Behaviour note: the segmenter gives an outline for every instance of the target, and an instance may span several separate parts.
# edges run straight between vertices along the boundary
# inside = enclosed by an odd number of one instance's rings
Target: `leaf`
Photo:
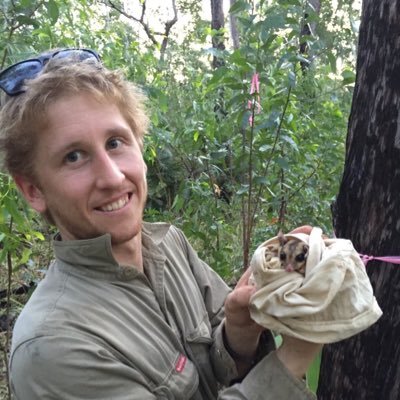
[[[276,157],[275,161],[282,169],[287,170],[289,169],[289,165],[287,159],[285,158],[280,157]]]
[[[259,147],[259,152],[266,152],[272,149],[273,147],[273,146],[269,144],[265,144]]]
[[[36,231],[33,231],[30,233],[38,239],[42,241],[46,240],[45,239],[44,235],[40,232]]]
[[[32,0],[21,0],[20,2],[20,6],[23,8],[30,8],[28,7],[32,6]]]
[[[350,70],[347,69],[342,72],[343,84],[344,85],[354,84],[356,76],[354,72]]]
[[[47,4],[46,2],[46,6],[48,13],[48,14],[53,26],[56,23],[59,17],[59,9],[57,3],[53,0],[48,0]]]
[[[296,86],[296,76],[295,74],[291,69],[288,73],[288,79],[290,87],[292,87],[292,88]]]
[[[6,197],[4,200],[4,206],[5,208],[12,217],[17,225],[21,226],[23,225],[25,221],[17,206],[15,198]]]
[[[209,89],[211,88],[222,80],[227,74],[229,70],[225,67],[220,67],[214,71],[212,78],[208,81],[207,85]]]
[[[210,158],[215,161],[219,160],[223,160],[226,156],[227,154],[227,150],[225,149],[220,149],[217,151],[210,152]]]
[[[24,248],[22,254],[22,255],[18,261],[19,265],[26,264],[30,257],[32,253],[32,250],[29,248]]]
[[[22,25],[30,25],[36,28],[39,28],[39,25],[37,21],[24,15],[18,15],[17,17],[16,15],[16,20]]]
[[[264,51],[268,50],[268,49],[276,38],[277,38],[277,36],[274,32],[274,34],[269,34],[264,38],[264,30],[261,37],[264,43],[262,46],[262,48]]]
[[[178,212],[179,211],[181,210],[184,203],[184,200],[181,196],[177,195],[175,197],[172,205],[171,208]]]
[[[264,28],[267,29],[274,31],[285,26],[285,18],[281,15],[273,15],[265,20],[264,23],[265,24]]]
[[[248,193],[249,187],[249,185],[242,184],[241,186],[236,193],[239,195],[242,195]]]
[[[336,65],[336,58],[332,52],[330,50],[327,54],[328,59],[331,69],[332,72],[335,73],[336,73],[337,70]]]
[[[264,176],[255,176],[253,180],[255,184],[260,185],[267,185],[268,183],[268,181],[266,177]]]
[[[283,135],[282,134],[281,139],[287,143],[297,152],[299,151],[298,147],[294,140],[289,136],[287,135]]]
[[[250,4],[248,2],[240,0],[236,0],[229,10],[229,13],[234,15],[244,11],[250,10],[251,8]]]
[[[296,59],[299,61],[308,65],[310,64],[310,60],[309,60],[301,55],[296,55]]]

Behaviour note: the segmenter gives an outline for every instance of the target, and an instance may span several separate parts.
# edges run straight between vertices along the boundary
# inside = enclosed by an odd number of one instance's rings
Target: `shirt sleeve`
[[[294,378],[277,357],[275,350],[261,360],[246,376],[241,382],[233,385],[220,392],[218,400],[286,400],[290,399],[301,400],[316,400],[316,396],[307,388],[304,382]]]
[[[157,400],[157,395],[151,391],[141,375],[134,369],[117,360],[113,355],[99,346],[80,337],[58,335],[56,336],[44,336],[23,343],[14,351],[10,365],[11,385],[15,400],[79,400],[83,399],[92,400]]]

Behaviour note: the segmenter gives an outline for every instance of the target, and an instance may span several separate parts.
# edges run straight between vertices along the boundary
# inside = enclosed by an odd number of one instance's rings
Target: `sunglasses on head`
[[[25,92],[23,85],[25,80],[34,78],[40,73],[48,61],[53,58],[56,59],[71,58],[77,61],[81,61],[92,58],[100,63],[100,57],[97,52],[87,49],[80,49],[76,48],[74,49],[65,49],[41,55],[36,58],[25,60],[12,65],[4,70],[0,74],[0,87],[8,96],[15,96]]]

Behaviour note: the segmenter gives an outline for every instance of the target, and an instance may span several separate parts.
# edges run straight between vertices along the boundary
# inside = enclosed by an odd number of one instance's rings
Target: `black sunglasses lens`
[[[4,90],[8,95],[13,96],[24,92],[23,86],[24,80],[33,78],[39,74],[43,68],[44,65],[52,58],[70,58],[76,61],[82,61],[88,59],[92,59],[101,63],[100,56],[95,51],[87,49],[65,49],[54,53],[48,53],[40,56],[36,59],[25,60],[12,66],[0,73],[0,88]]]
[[[91,50],[85,49],[66,49],[58,52],[53,55],[53,58],[70,58],[74,59],[78,61],[82,61],[87,59],[94,58],[95,60],[100,61],[100,59],[99,55],[95,52]]]
[[[11,95],[19,93],[23,85],[25,79],[30,79],[34,77],[41,71],[42,67],[40,60],[27,60],[12,66],[4,71],[0,74],[0,86],[7,94]]]

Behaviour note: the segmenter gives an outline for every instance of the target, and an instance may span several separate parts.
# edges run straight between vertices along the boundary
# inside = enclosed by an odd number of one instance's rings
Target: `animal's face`
[[[305,269],[308,252],[309,247],[303,242],[297,239],[287,239],[283,244],[282,242],[279,252],[279,256],[281,263],[282,268],[289,272],[296,271],[300,273],[305,274]]]

